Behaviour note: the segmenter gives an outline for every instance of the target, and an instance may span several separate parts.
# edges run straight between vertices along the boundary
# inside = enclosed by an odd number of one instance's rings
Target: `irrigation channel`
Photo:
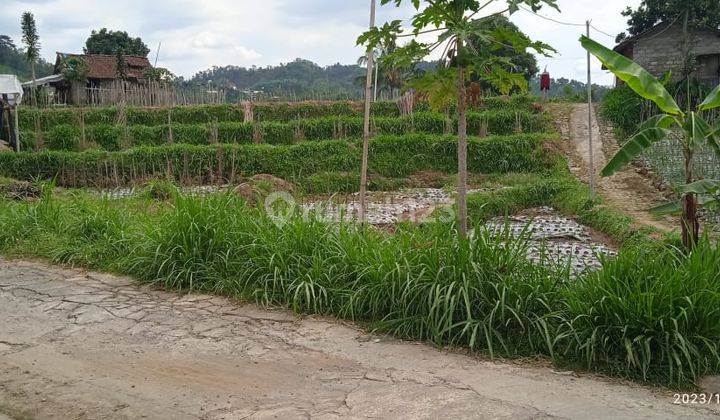
[[[574,275],[590,270],[600,269],[602,258],[616,256],[616,251],[604,236],[548,207],[526,209],[514,215],[497,217],[484,224],[491,237],[506,235],[527,238],[527,258],[534,262],[552,265],[560,269],[569,268]],[[402,222],[421,223],[437,218],[448,221],[454,220],[452,205],[455,193],[446,189],[432,188],[413,188],[394,191],[372,191],[368,193],[367,223],[381,228],[390,229],[396,224]],[[296,204],[304,217],[320,218],[329,222],[357,220],[359,210],[357,193],[345,195],[306,197]],[[201,195],[223,191],[232,187],[226,185],[210,185],[206,186],[181,187],[183,194]],[[131,188],[98,191],[102,196],[112,199],[119,199],[133,195],[136,191]],[[469,190],[470,195],[478,190]]]

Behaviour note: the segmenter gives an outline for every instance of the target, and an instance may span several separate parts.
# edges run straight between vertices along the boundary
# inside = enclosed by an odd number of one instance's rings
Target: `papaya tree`
[[[699,221],[697,215],[698,206],[709,203],[715,199],[720,181],[712,180],[696,180],[693,171],[693,162],[696,151],[703,146],[711,147],[720,157],[720,124],[714,128],[702,117],[701,112],[720,107],[720,86],[716,87],[704,101],[695,108],[681,109],[662,83],[638,64],[583,35],[580,40],[583,47],[598,58],[609,70],[640,96],[655,103],[661,112],[645,121],[638,130],[620,149],[601,172],[601,176],[610,176],[637,157],[655,143],[668,139],[675,139],[682,145],[684,160],[685,184],[679,188],[681,199],[679,203],[672,203],[659,207],[656,211],[667,212],[678,210],[682,213],[681,225],[683,245],[691,250],[699,239]]]
[[[404,3],[411,3],[416,12],[411,20],[411,32],[405,33],[400,20],[389,22],[380,27],[375,26],[360,36],[357,41],[359,45],[365,45],[370,52],[379,45],[400,45],[398,40],[404,38],[411,39],[406,44],[396,47],[391,59],[399,66],[423,59],[434,53],[440,52],[444,69],[452,69],[456,98],[458,125],[458,185],[457,204],[459,235],[464,238],[467,234],[467,87],[467,81],[474,64],[473,56],[474,50],[472,41],[480,41],[501,45],[508,45],[508,41],[519,42],[523,40],[525,49],[532,48],[542,52],[547,46],[541,43],[531,42],[513,31],[490,28],[484,24],[487,20],[505,13],[513,14],[519,10],[521,5],[525,5],[537,12],[544,4],[557,9],[556,0],[430,0],[426,1],[414,0],[381,0],[381,5],[392,3],[398,8]],[[488,12],[498,3],[505,3],[505,8],[496,12]],[[447,77],[440,77],[441,82],[446,85]],[[505,79],[513,77],[508,73],[503,75]],[[443,76],[450,73],[443,70]],[[427,37],[435,38],[428,42]]]

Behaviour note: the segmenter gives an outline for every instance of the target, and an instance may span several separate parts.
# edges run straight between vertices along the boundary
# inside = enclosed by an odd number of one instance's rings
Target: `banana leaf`
[[[707,110],[716,108],[720,106],[720,85],[718,85],[708,96],[703,103],[698,106],[698,110]]]
[[[616,172],[625,165],[629,163],[654,143],[667,138],[672,132],[668,129],[660,127],[651,127],[639,132],[629,139],[609,162],[601,172],[601,176],[609,176]]]
[[[583,47],[598,58],[607,68],[621,80],[622,80],[634,91],[643,98],[653,101],[662,111],[672,115],[682,115],[683,113],[673,98],[660,81],[659,81],[642,67],[636,63],[620,54],[605,47],[593,40],[585,36],[581,36],[580,41]]]

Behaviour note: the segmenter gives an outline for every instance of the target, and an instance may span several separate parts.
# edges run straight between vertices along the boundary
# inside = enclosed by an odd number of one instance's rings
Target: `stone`
[[[720,374],[715,376],[708,376],[699,381],[699,385],[700,389],[704,392],[708,394],[720,394]]]

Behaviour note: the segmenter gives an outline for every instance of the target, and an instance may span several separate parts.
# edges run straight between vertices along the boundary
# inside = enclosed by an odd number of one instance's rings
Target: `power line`
[[[561,25],[575,27],[585,27],[587,23],[582,23],[566,22],[557,20],[540,14],[524,6],[520,6],[521,9],[536,16],[541,18]],[[592,25],[591,26],[594,30],[603,35],[613,38],[616,37]]]
[[[567,26],[581,27],[585,27],[586,23],[573,23],[560,21],[537,13],[534,11],[523,6],[520,6],[521,9],[525,11],[535,15],[543,19],[554,22],[555,23]]]
[[[612,35],[599,29],[593,25],[592,24],[589,26],[597,32],[603,35],[607,36],[611,38],[615,38],[616,37]]]

